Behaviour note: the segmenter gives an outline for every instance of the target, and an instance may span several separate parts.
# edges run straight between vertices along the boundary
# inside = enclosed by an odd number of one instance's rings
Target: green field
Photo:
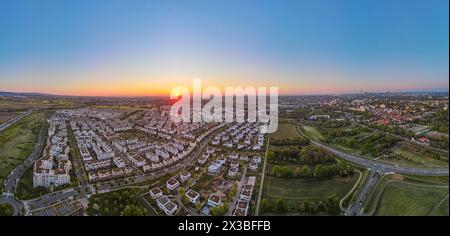
[[[357,179],[357,174],[353,177],[345,178],[337,177],[332,179],[316,181],[317,180],[290,179],[266,177],[263,190],[263,198],[274,200],[280,198],[284,199],[287,205],[294,205],[303,200],[319,200],[324,198],[333,194],[337,194],[342,198],[352,187]]]
[[[1,132],[0,133],[0,183],[2,187],[5,179],[11,171],[32,153],[40,129],[45,121],[45,117],[43,113],[33,113],[23,119],[13,126]]]
[[[303,126],[303,128],[306,134],[307,135],[314,139],[319,140],[323,140],[324,138],[322,134],[315,128],[311,126]]]
[[[271,137],[275,139],[283,139],[293,137],[299,137],[299,135],[297,131],[296,132],[296,128],[295,124],[289,123],[280,123],[279,122],[277,131],[275,133],[271,134]]]
[[[78,102],[74,100],[64,99],[53,99],[47,98],[49,99],[29,98],[10,98],[0,97],[0,111],[24,111],[32,109],[41,108],[67,108],[76,106]]]
[[[449,199],[448,195],[439,203],[435,207],[428,215],[431,216],[448,216],[449,214]]]
[[[375,215],[386,216],[394,216],[398,215],[411,216],[417,216],[428,215],[448,194],[448,187],[444,188],[432,186],[414,185],[403,182],[391,182],[385,188],[376,210]],[[441,207],[445,207],[445,203],[435,209],[434,213],[440,213],[445,212],[439,208]],[[447,212],[448,210],[448,199],[447,201]]]
[[[399,145],[392,150],[392,153],[402,158],[398,159],[385,159],[388,161],[393,162],[397,164],[417,166],[430,167],[443,167],[448,166],[448,157],[437,154],[442,159],[435,159],[429,154],[416,150],[417,148],[407,144],[402,144],[404,145]]]

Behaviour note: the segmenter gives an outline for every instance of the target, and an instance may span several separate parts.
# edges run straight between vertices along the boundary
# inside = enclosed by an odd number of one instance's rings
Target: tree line
[[[302,137],[293,137],[281,139],[275,139],[271,140],[271,145],[278,146],[305,146],[310,144],[310,140],[308,138],[304,137],[300,136]]]
[[[287,208],[287,206],[282,198],[279,198],[274,201],[271,201],[265,198],[261,200],[261,208],[262,212],[270,212],[285,213],[289,211],[295,212],[307,215],[323,214],[334,215],[339,215],[340,211],[339,204],[339,196],[336,194],[332,194],[334,195],[329,196],[324,199],[320,200],[303,200]]]
[[[314,179],[319,179],[328,178],[336,176],[346,177],[354,174],[354,169],[349,165],[345,163],[342,162],[328,165],[317,164],[314,168],[310,168],[309,166],[305,165],[301,167],[291,168],[287,166],[283,166],[277,165],[273,166],[269,174],[270,176],[278,178],[291,178]]]
[[[300,147],[291,147],[270,151],[269,150],[268,157],[268,161],[272,163],[292,163],[309,165],[313,164],[328,163],[335,163],[335,158],[330,154],[321,148],[310,145],[306,146]]]

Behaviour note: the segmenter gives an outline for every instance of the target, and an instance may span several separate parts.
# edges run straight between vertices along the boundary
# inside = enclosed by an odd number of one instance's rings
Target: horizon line
[[[89,98],[135,98],[156,97],[170,97],[170,94],[164,95],[75,95],[61,94],[57,94],[42,92],[27,92],[9,91],[1,90],[0,93],[22,94],[27,95],[43,96],[64,97],[69,97],[74,98],[78,97]],[[388,93],[392,94],[409,93],[449,93],[449,88],[445,89],[435,89],[413,90],[403,90],[389,91],[391,90],[383,91],[367,91],[363,90],[364,94],[379,94]],[[299,93],[279,94],[278,96],[282,97],[291,96],[322,96],[329,95],[327,96],[334,95],[351,95],[360,94],[360,92],[352,91],[346,92],[335,92],[313,93]]]

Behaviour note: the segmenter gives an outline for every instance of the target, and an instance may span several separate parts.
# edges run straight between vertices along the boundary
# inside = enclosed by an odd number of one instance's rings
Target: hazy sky
[[[210,1],[186,0],[174,1],[126,0],[117,1],[107,0],[28,0],[2,0],[0,6],[0,91],[21,91],[79,95],[137,95],[168,94],[172,87],[181,85],[190,86],[193,78],[202,78],[205,84],[221,86],[279,86],[282,94],[296,94],[353,92],[362,89],[369,91],[448,90],[449,62],[449,0],[306,0],[280,1],[270,0]]]

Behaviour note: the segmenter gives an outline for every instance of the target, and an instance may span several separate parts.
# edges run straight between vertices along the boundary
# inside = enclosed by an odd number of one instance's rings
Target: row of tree
[[[288,208],[282,198],[278,198],[276,201],[271,201],[265,198],[261,200],[261,208],[262,212],[269,212],[286,213],[287,211],[291,211],[302,214],[309,215],[322,214],[335,215],[339,215],[340,211],[339,204],[339,196],[336,194],[332,194],[334,195],[329,196],[324,199],[320,200],[303,200],[296,204]]]
[[[432,129],[440,132],[447,133],[449,132],[449,110],[447,109],[441,108],[443,109],[440,109],[433,114],[431,124]]]
[[[368,124],[369,127],[380,130],[397,135],[403,136],[404,137],[408,137],[410,138],[415,137],[415,133],[410,130],[399,127],[401,126],[395,125],[382,125],[372,124]]]
[[[374,133],[367,137],[362,138],[358,136],[352,137],[343,137],[335,138],[329,142],[337,144],[356,150],[360,150],[362,154],[368,154],[372,156],[377,157],[389,153],[389,149],[393,148],[397,144],[398,140],[390,135],[379,133]]]
[[[277,165],[273,166],[269,174],[270,176],[278,178],[288,178],[319,179],[327,178],[337,176],[345,177],[354,174],[354,169],[350,165],[343,163],[334,163],[336,164],[324,165],[319,164],[314,167],[316,168],[311,168],[305,164],[303,167],[290,168],[287,166],[283,166]]]
[[[292,147],[269,151],[268,156],[268,161],[271,163],[292,163],[309,165],[313,164],[328,163],[335,163],[335,158],[330,154],[321,148],[310,145],[306,146],[300,147]]]
[[[271,145],[278,146],[291,146],[295,145],[296,146],[306,146],[310,144],[310,140],[308,138],[300,136],[301,137],[293,137],[282,139],[275,139],[271,140]]]

